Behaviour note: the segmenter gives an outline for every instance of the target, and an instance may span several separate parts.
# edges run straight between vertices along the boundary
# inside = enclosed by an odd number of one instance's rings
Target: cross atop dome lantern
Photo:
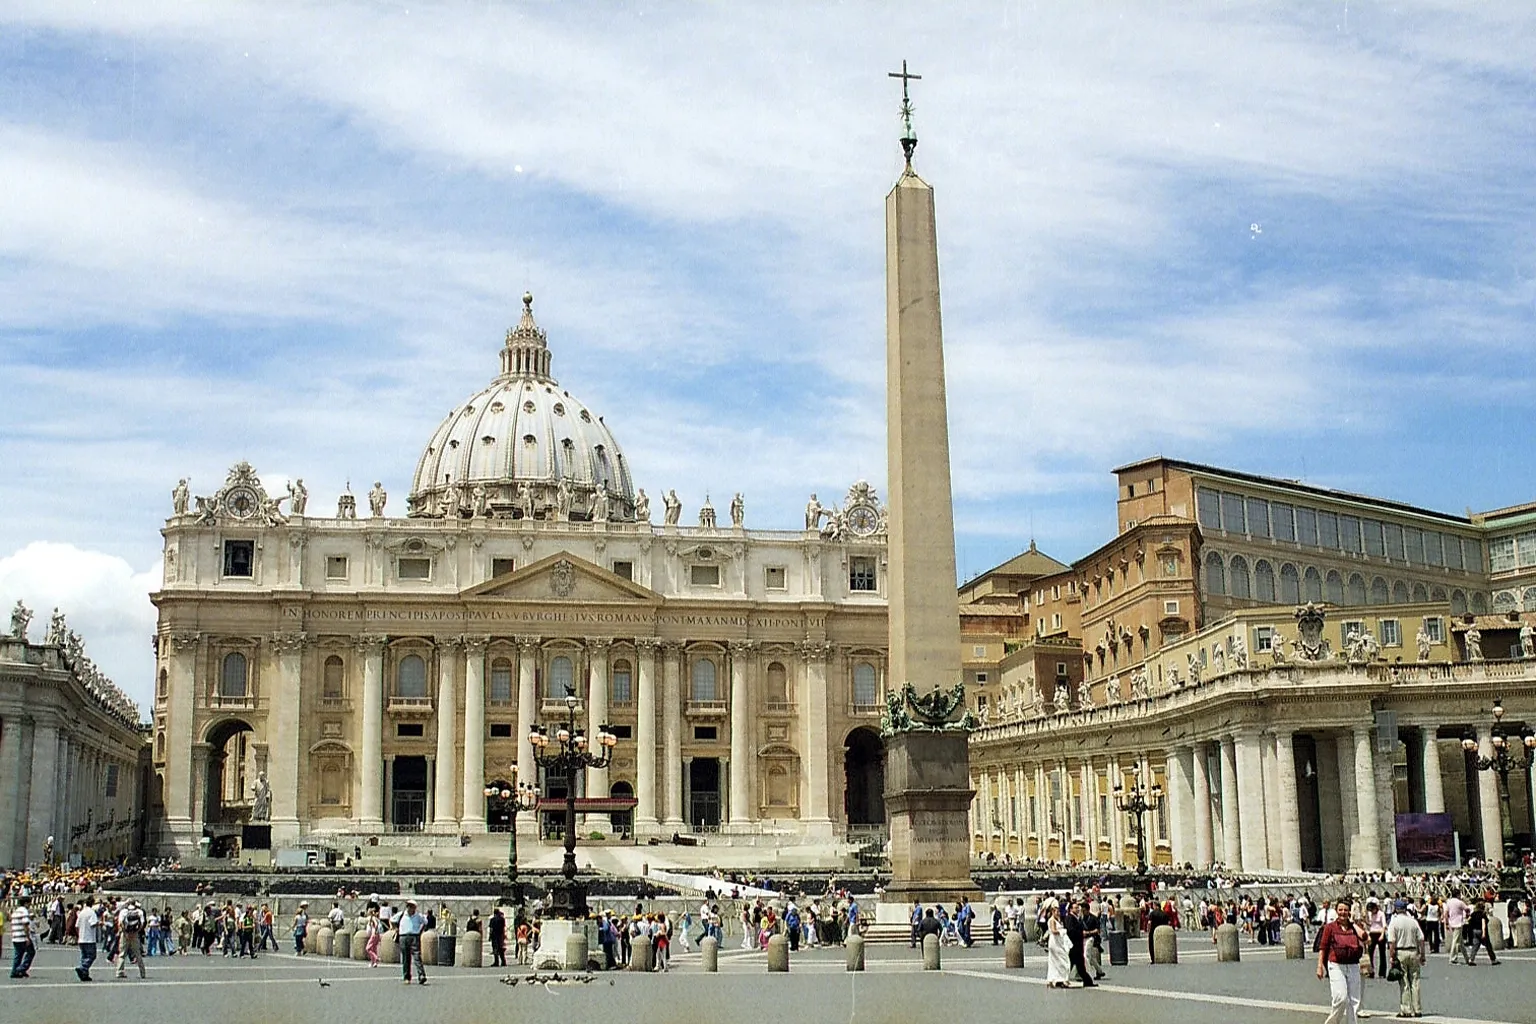
[[[522,376],[544,381],[550,381],[550,353],[547,347],[547,336],[545,331],[537,325],[532,313],[533,295],[526,291],[523,297],[523,312],[518,324],[507,331],[501,358],[502,376]]]

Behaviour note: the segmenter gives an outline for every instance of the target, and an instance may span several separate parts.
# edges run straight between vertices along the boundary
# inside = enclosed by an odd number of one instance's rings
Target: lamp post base
[[[587,900],[588,888],[585,883],[576,879],[561,878],[549,886],[545,913],[547,917],[561,919],[584,919],[590,914]]]

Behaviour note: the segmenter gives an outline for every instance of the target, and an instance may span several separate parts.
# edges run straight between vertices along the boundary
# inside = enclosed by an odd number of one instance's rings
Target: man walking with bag
[[[1408,912],[1406,900],[1398,899],[1394,906],[1394,913],[1386,929],[1386,940],[1391,964],[1387,976],[1390,980],[1395,972],[1400,988],[1400,1017],[1413,1018],[1421,1017],[1420,979],[1426,940],[1419,922]]]
[[[417,982],[421,985],[427,984],[420,944],[421,934],[425,926],[424,918],[418,913],[416,901],[406,901],[405,912],[398,918],[398,929],[399,951],[403,974],[403,982],[407,985],[411,984],[414,965]]]

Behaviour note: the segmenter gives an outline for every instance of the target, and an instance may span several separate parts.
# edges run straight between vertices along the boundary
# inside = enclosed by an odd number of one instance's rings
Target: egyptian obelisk
[[[888,460],[890,511],[888,536],[889,584],[889,688],[896,691],[910,684],[920,696],[957,687],[961,680],[956,566],[933,189],[912,168],[917,139],[912,126],[907,71],[903,62],[902,77],[905,168],[886,199]],[[938,728],[907,725],[886,728],[885,800],[890,819],[893,881],[887,892],[904,900],[948,900],[978,892],[970,877],[969,808],[974,792],[969,785],[967,731],[962,727]]]

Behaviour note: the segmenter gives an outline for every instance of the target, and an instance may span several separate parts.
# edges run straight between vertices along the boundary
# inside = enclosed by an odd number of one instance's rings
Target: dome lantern
[[[523,297],[524,310],[517,326],[508,329],[501,355],[501,373],[503,377],[514,376],[528,376],[540,381],[554,382],[550,376],[550,353],[547,346],[547,334],[537,325],[532,313],[533,295],[526,291]]]

